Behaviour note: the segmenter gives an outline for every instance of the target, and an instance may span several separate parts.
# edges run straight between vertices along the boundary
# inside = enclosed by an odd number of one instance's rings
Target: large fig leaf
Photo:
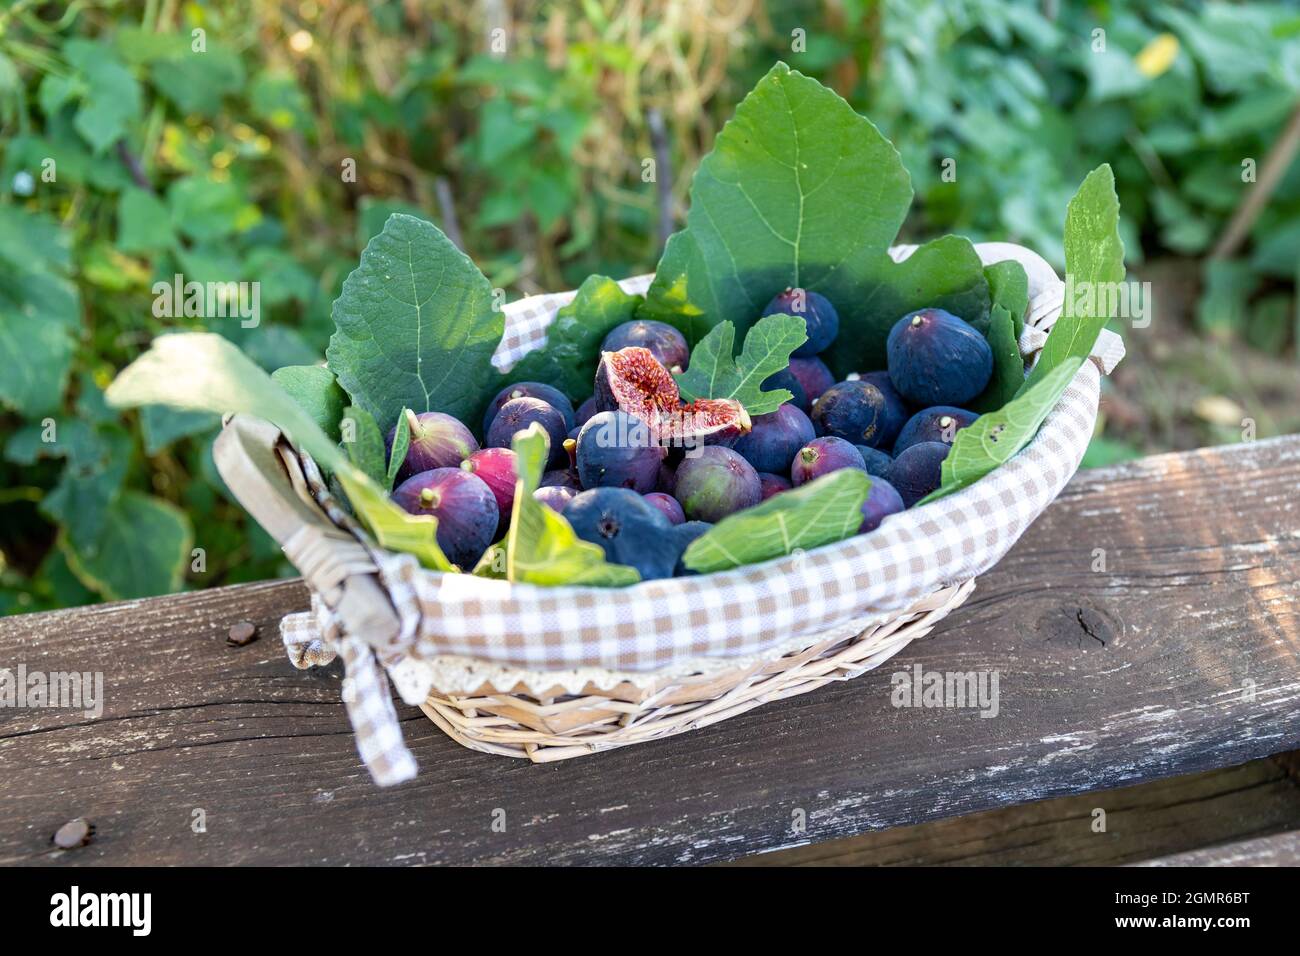
[[[909,177],[896,150],[872,124],[835,93],[779,62],[739,105],[694,176],[686,228],[669,239],[641,314],[675,324],[695,344],[721,321],[732,321],[740,338],[775,294],[790,286],[816,290],[831,300],[842,318],[839,337],[823,357],[839,375],[884,367],[887,330],[905,313],[928,305],[945,308],[983,330],[988,321],[989,291],[980,260],[968,239],[949,236],[924,245],[902,263],[894,264],[887,252],[906,216],[913,195]]]
[[[835,471],[793,490],[776,495],[756,506],[726,517],[690,544],[683,557],[686,567],[702,573],[718,571],[763,561],[842,540],[856,533],[862,522],[861,508],[870,490],[871,479],[865,472],[848,468]]]
[[[435,225],[411,216],[394,214],[364,249],[359,267],[349,275],[332,309],[336,328],[326,352],[330,368],[355,405],[369,411],[385,434],[405,406],[418,412],[441,411],[472,422],[498,376],[490,360],[502,336],[505,320],[494,306],[492,286],[477,268]]]
[[[533,381],[553,385],[577,404],[592,394],[601,341],[615,327],[633,318],[644,297],[624,292],[613,279],[594,274],[583,282],[573,300],[559,309],[555,319],[548,328],[546,345],[522,357],[507,375],[510,382]]]

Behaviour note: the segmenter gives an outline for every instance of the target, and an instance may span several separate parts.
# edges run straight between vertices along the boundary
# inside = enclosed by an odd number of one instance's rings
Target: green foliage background
[[[498,3],[231,0],[220,3],[13,0],[0,17],[0,612],[25,611],[291,574],[276,547],[229,497],[211,463],[214,418],[153,409],[124,417],[104,407],[102,389],[159,331],[206,328],[228,337],[264,368],[319,362],[331,329],[330,306],[366,241],[393,211],[416,213],[455,235],[493,283],[511,297],[574,287],[590,274],[631,275],[653,268],[665,230],[681,227],[691,172],[738,100],[778,58],[824,81],[871,118],[900,149],[918,195],[904,239],[952,232],[1031,245],[1059,265],[1065,204],[1089,168],[1111,162],[1118,182],[1130,268],[1171,260],[1186,264],[1179,282],[1202,291],[1186,310],[1197,341],[1276,353],[1295,350],[1295,288],[1300,265],[1300,162],[1292,162],[1236,257],[1202,262],[1245,195],[1242,160],[1261,163],[1300,101],[1300,12],[1282,5],[1161,1],[1147,4],[906,0],[815,2]],[[151,284],[178,273],[197,281],[260,280],[262,323],[154,317]],[[1177,441],[1139,429],[1094,443],[1096,463]],[[653,113],[663,117],[668,162],[658,155],[657,182],[645,182]],[[1141,411],[1158,420],[1164,398]]]

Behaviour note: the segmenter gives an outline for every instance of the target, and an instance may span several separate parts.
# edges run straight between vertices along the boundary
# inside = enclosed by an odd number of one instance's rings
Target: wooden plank
[[[1208,845],[1233,843],[1300,827],[1300,788],[1275,758],[1266,758],[1235,767],[1161,779],[1129,787],[1063,797],[891,829],[781,851],[753,855],[723,866],[1117,866],[1168,857]]]
[[[296,672],[285,661],[273,628],[280,614],[306,606],[298,583],[268,583],[136,603],[13,618],[0,624],[6,666],[104,672],[107,699],[101,720],[58,710],[0,710],[0,862],[141,863],[707,862],[1051,797],[1232,765],[1300,746],[1300,507],[1300,438],[1163,456],[1080,475],[953,617],[881,670],[680,737],[541,767],[459,749],[412,707],[398,711],[422,771],[418,780],[386,792],[373,788],[358,762],[338,695],[339,671]],[[889,674],[914,664],[928,671],[998,672],[999,716],[987,719],[969,708],[895,708]],[[50,850],[50,834],[78,815],[97,825],[94,843],[69,853]],[[262,639],[244,648],[226,647],[226,628],[244,618],[261,625]],[[190,829],[201,809],[207,832]]]
[[[1183,867],[1300,866],[1300,830],[1286,833],[1196,850],[1138,864],[1143,867]]]

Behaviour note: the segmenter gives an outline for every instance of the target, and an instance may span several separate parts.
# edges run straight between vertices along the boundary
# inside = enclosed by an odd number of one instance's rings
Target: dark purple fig
[[[426,412],[417,414],[408,409],[405,413],[410,429],[410,442],[405,459],[396,477],[399,482],[415,474],[437,468],[454,468],[479,449],[478,443],[469,429],[453,416],[439,412]],[[396,425],[386,438],[387,451],[390,456],[396,431]]]
[[[582,402],[578,407],[575,413],[575,427],[580,428],[593,415],[599,410],[595,397],[591,396]]]
[[[437,519],[436,542],[449,560],[467,571],[477,562],[495,536],[500,516],[496,500],[487,483],[457,466],[426,471],[409,478],[395,489],[392,496],[394,501],[411,514],[432,516]]]
[[[894,461],[886,477],[889,482],[898,492],[908,509],[940,486],[942,464],[951,446],[938,442],[920,442],[905,449]]]
[[[856,447],[843,439],[832,436],[825,436],[814,439],[799,450],[794,458],[791,469],[792,484],[796,487],[841,468],[854,468],[865,472],[865,464]]]
[[[558,513],[563,513],[566,509],[568,504],[579,492],[574,488],[563,486],[550,485],[537,488],[533,493],[534,498]]]
[[[857,450],[862,456],[867,473],[875,477],[885,477],[887,472],[893,461],[892,456],[882,450],[863,445],[856,445]]]
[[[817,358],[796,358],[791,359],[789,366],[790,372],[799,382],[809,403],[814,403],[829,388],[835,383],[835,377],[823,361]]]
[[[680,549],[680,555],[674,569],[674,576],[692,576],[699,573],[685,567],[683,560],[686,550],[692,542],[713,527],[711,523],[703,521],[687,521],[673,529],[674,542]]]
[[[772,413],[755,417],[749,432],[736,438],[730,447],[748,461],[757,472],[788,473],[795,454],[804,445],[816,436],[813,424],[806,415],[791,403],[786,403]]]
[[[678,501],[670,495],[660,492],[651,492],[644,496],[646,501],[660,510],[673,525],[679,525],[685,522],[685,517],[682,507]]]
[[[571,468],[549,470],[544,473],[540,482],[540,487],[567,487],[579,492],[583,489],[576,470]]]
[[[549,454],[548,461],[552,467],[563,467],[567,460],[564,443],[567,437],[567,429],[561,412],[543,400],[529,397],[521,397],[508,400],[499,410],[487,432],[486,445],[490,447],[510,447],[514,435],[536,422],[545,430],[549,443]]]
[[[759,473],[761,493],[761,500],[766,500],[772,496],[791,489],[792,485],[790,480],[780,475],[768,473]]]
[[[863,520],[858,533],[865,533],[877,529],[885,517],[891,514],[902,512],[906,507],[897,490],[884,478],[874,477],[868,495],[862,506]]]
[[[666,450],[655,442],[646,425],[638,419],[622,411],[597,413],[583,426],[576,444],[577,471],[583,488],[619,487],[630,489],[643,494],[655,490],[660,467],[666,455]]]
[[[664,514],[638,494],[626,488],[602,487],[582,492],[571,500],[565,510],[565,516],[577,535],[584,540],[600,545],[609,561],[635,568],[643,580],[671,577],[681,551],[672,532],[673,528]]]
[[[809,413],[811,406],[811,402],[799,380],[789,368],[785,368],[771,375],[763,381],[761,387],[764,392],[782,388],[789,390],[793,396],[788,403],[792,404],[805,414]]]
[[[566,431],[575,427],[575,413],[570,399],[553,386],[535,382],[522,382],[506,386],[496,395],[485,412],[483,423],[483,434],[487,434],[493,421],[500,410],[507,402],[517,398],[529,397],[538,399],[547,403],[561,413],[565,420]]]
[[[860,380],[837,383],[826,391],[815,403],[811,417],[818,435],[827,435],[842,438],[856,445],[890,448],[908,417],[908,410],[902,399],[888,383]]]
[[[634,320],[621,324],[610,331],[602,342],[601,351],[615,352],[628,347],[647,348],[663,366],[672,371],[685,371],[689,360],[689,348],[685,338],[679,330],[665,323],[651,320]]]
[[[924,407],[943,405],[961,406],[983,392],[993,374],[993,357],[991,347],[981,333],[961,319],[942,309],[932,308],[917,311],[903,317],[892,328],[887,339],[888,374],[900,393],[911,402]]]
[[[490,488],[497,503],[500,517],[499,532],[504,531],[512,513],[517,477],[516,456],[512,449],[493,447],[478,451],[461,464],[462,469],[477,476]]]
[[[671,463],[666,459],[660,464],[656,482],[655,490],[664,494],[673,495],[675,491],[676,481],[676,465]],[[678,458],[678,463],[682,460]]]
[[[923,441],[936,441],[951,445],[955,439],[957,431],[968,426],[978,419],[978,414],[952,406],[935,406],[918,412],[910,418],[904,426],[894,444],[893,453],[895,457],[908,447]]]
[[[785,314],[797,316],[805,320],[808,339],[793,354],[797,357],[813,357],[824,351],[835,339],[839,330],[839,317],[833,305],[824,296],[812,291],[796,288],[788,288],[773,299],[763,311],[763,316],[775,314]]]
[[[731,514],[757,504],[761,499],[761,485],[756,471],[746,460],[733,450],[719,446],[705,446],[684,458],[677,470],[675,496],[689,519],[715,522]]]

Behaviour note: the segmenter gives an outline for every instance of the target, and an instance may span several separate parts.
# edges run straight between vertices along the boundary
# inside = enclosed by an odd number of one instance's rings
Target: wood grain
[[[881,670],[676,738],[546,766],[487,756],[456,747],[415,709],[398,705],[405,732],[422,769],[418,780],[386,792],[373,788],[356,756],[339,696],[340,672],[297,672],[285,660],[274,625],[282,614],[306,607],[306,592],[297,582],[274,582],[131,603],[12,618],[0,623],[0,666],[104,672],[107,701],[98,721],[68,710],[0,710],[0,862],[97,863],[703,863],[1016,804],[1226,766],[1300,747],[1300,437],[1153,458],[1079,475],[956,614]],[[895,708],[890,701],[890,673],[918,664],[930,671],[997,671],[1000,691],[998,717],[963,708]],[[74,851],[54,851],[49,839],[60,825],[82,815],[96,826],[93,842]],[[260,639],[240,649],[226,646],[227,628],[244,619],[259,625]],[[199,809],[207,830],[191,828]]]
[[[1156,780],[1120,789],[1090,792],[873,832],[792,849],[753,855],[723,866],[1116,866],[1163,858],[1210,846],[1236,843],[1288,831],[1300,825],[1300,788],[1275,758],[1264,758],[1240,766]]]

